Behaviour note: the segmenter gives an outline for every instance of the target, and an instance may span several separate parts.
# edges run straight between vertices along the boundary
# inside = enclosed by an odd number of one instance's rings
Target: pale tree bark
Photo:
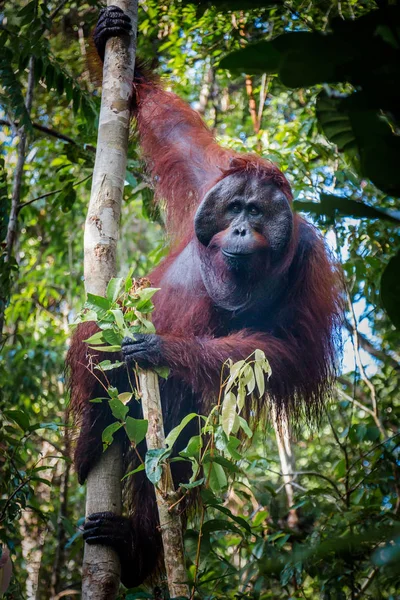
[[[181,519],[178,510],[168,509],[176,498],[175,490],[169,464],[164,462],[162,469],[162,476],[155,488],[164,552],[164,559],[167,577],[169,593],[171,598],[180,597],[189,597],[189,588],[185,582],[187,578],[185,566]],[[144,418],[148,420],[148,431],[146,437],[148,450],[165,448],[165,438],[158,380],[157,375],[149,370],[139,374],[142,407]]]
[[[21,544],[22,554],[26,563],[26,576],[25,592],[27,600],[39,600],[40,596],[40,572],[46,537],[48,530],[48,525],[42,521],[34,511],[30,509],[25,509],[20,520]],[[40,466],[48,467],[41,472],[41,478],[48,480],[51,483],[58,460],[54,455],[54,451],[52,445],[44,440],[39,450],[42,458]],[[52,486],[39,482],[35,489],[35,496],[40,505],[49,505],[51,501],[51,494]]]
[[[295,528],[298,523],[298,516],[296,510],[291,508],[294,504],[294,495],[293,482],[295,470],[295,458],[292,450],[290,429],[290,425],[286,410],[283,406],[278,414],[272,405],[272,416],[275,432],[282,474],[287,500],[289,510],[287,522],[290,528]]]
[[[96,155],[91,195],[85,227],[84,244],[84,268],[86,292],[104,296],[109,280],[116,275],[116,253],[127,158],[127,153],[130,119],[130,108],[133,85],[137,23],[137,0],[108,0],[108,5],[118,5],[132,20],[132,34],[113,38],[107,42],[104,63],[102,97]],[[103,455],[99,462],[89,474],[87,485],[86,515],[95,512],[110,511],[120,515],[122,510],[121,493],[122,461],[120,448],[114,443]],[[82,590],[82,600],[114,600],[118,591],[120,575],[120,565],[116,553],[106,546],[85,544]]]

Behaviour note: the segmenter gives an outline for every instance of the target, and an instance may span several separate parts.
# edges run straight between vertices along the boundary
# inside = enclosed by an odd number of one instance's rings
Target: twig
[[[367,352],[382,362],[388,363],[393,369],[400,370],[400,360],[396,360],[396,357],[392,356],[381,350],[377,348],[370,342],[366,336],[359,332],[357,332],[358,340],[360,347]],[[346,329],[351,333],[353,333],[353,326],[345,319],[343,324]]]
[[[38,197],[35,198],[25,202],[21,204],[19,204],[18,209],[17,207],[18,212],[23,208],[37,201],[45,198],[59,193],[63,191],[64,188],[59,188],[61,189],[54,190],[43,194]],[[79,181],[71,185],[75,187],[83,183],[92,177],[92,173],[90,175]]]
[[[79,146],[78,142],[77,142],[72,138],[64,134],[53,129],[40,124],[36,122],[32,122],[32,127],[38,131],[55,138],[67,142],[72,145]],[[13,129],[18,128],[19,122],[5,119],[0,119],[0,125],[4,125]],[[95,146],[89,145],[85,145],[85,149],[91,152],[95,152]]]
[[[347,292],[348,305],[352,320],[352,325],[355,349],[356,359],[360,372],[360,376],[370,391],[371,399],[373,410],[370,414],[372,415],[381,433],[384,437],[388,437],[379,418],[378,410],[375,387],[366,375],[365,370],[360,357],[359,348],[360,346],[354,309],[348,290],[346,290]]]
[[[190,600],[193,600],[196,588],[200,559],[201,542],[202,534],[202,530],[204,522],[205,514],[204,504],[202,505],[201,520],[200,518],[199,533],[196,553],[195,566],[194,578],[193,585],[190,597]]]
[[[51,14],[50,13],[49,19],[52,21],[67,3],[70,0],[62,0],[59,5],[55,8]]]

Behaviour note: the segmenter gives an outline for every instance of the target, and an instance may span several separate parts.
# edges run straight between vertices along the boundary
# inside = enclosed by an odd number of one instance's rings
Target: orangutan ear
[[[207,246],[215,234],[219,232],[217,213],[216,207],[221,198],[216,189],[212,188],[206,195],[199,206],[196,212],[194,221],[195,233],[197,238],[202,245]]]

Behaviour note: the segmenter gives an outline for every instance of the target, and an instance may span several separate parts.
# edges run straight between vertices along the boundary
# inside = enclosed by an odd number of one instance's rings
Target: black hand
[[[114,36],[118,36],[132,32],[131,21],[130,17],[123,12],[119,7],[112,5],[101,10],[98,22],[94,31],[93,38],[98,54],[102,61],[104,60],[105,49],[107,40]]]
[[[163,364],[162,357],[162,342],[160,336],[153,334],[134,334],[134,339],[127,337],[122,340],[122,352],[125,362],[129,363],[133,361],[143,368],[149,368],[155,366],[160,366]]]
[[[132,545],[132,539],[131,528],[129,520],[121,516],[117,516],[111,512],[91,513],[87,518],[84,525],[83,538],[88,544],[99,544],[113,547],[119,555],[121,549],[127,552]]]
[[[135,573],[135,553],[132,526],[129,520],[125,517],[117,516],[111,512],[91,513],[87,518],[84,525],[83,538],[89,545],[99,544],[111,547],[117,552],[121,565],[121,580],[127,587],[131,587],[141,584],[140,573]]]

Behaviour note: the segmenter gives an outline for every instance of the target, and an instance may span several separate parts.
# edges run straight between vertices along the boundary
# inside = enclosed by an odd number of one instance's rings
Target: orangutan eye
[[[261,215],[260,214],[260,210],[257,206],[253,205],[250,205],[248,209],[250,215],[255,216]]]
[[[233,202],[228,205],[228,210],[233,213],[238,214],[241,212],[242,208],[240,203],[236,201],[237,202]]]

